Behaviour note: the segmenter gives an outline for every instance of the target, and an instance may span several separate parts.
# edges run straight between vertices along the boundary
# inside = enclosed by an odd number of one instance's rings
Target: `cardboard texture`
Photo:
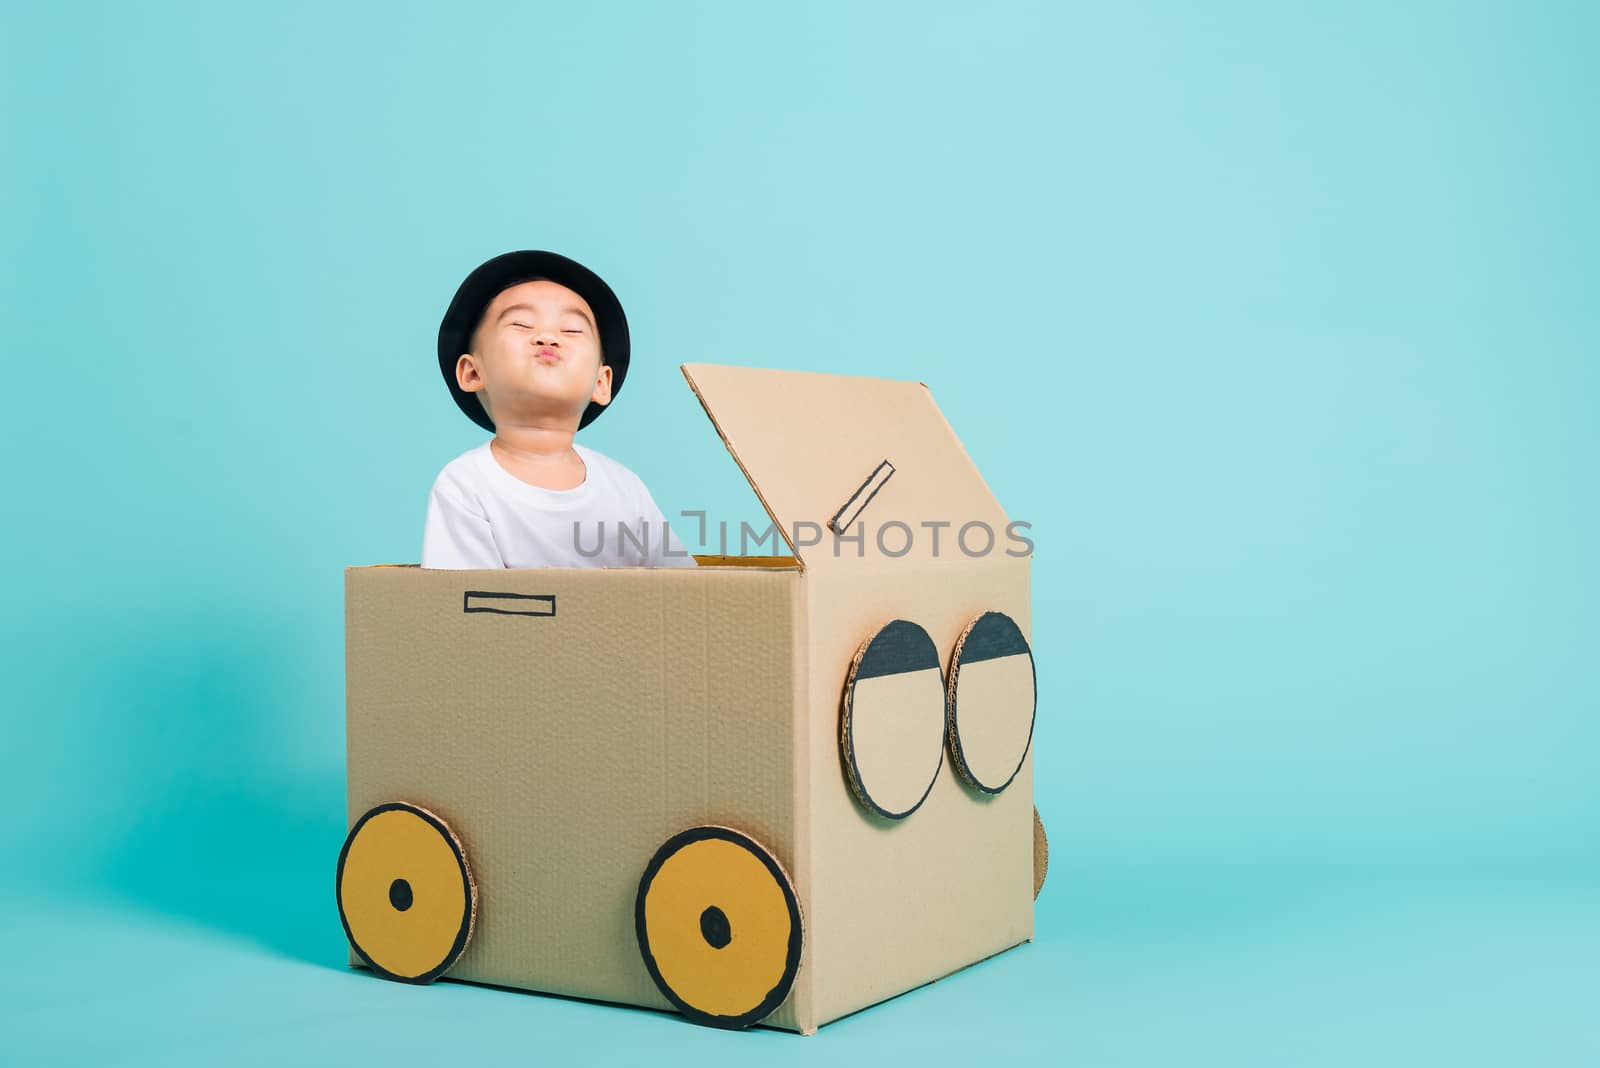
[[[1034,831],[1033,865],[1034,871],[1034,885],[1033,894],[1036,900],[1046,880],[1047,875],[1049,850],[1047,837],[1036,808],[1033,821]]]
[[[398,564],[346,570],[348,814],[352,828],[375,807],[402,801],[437,815],[459,841],[477,895],[470,937],[446,977],[684,1012],[694,1020],[736,1026],[755,1021],[802,1033],[1032,939],[1036,871],[1031,752],[1018,730],[1019,676],[961,691],[961,745],[1015,774],[996,794],[964,781],[944,755],[956,643],[988,612],[1002,613],[1024,637],[1030,628],[1029,559],[1004,552],[1006,517],[921,383],[691,363],[683,373],[793,553],[776,557],[696,557],[701,567],[434,571]],[[879,813],[853,788],[847,753],[853,736],[868,797],[879,782],[892,810],[920,786],[921,802],[897,820]],[[998,537],[987,556],[955,549],[955,531],[978,520]],[[892,640],[921,630],[936,659],[905,658]],[[830,521],[866,528],[862,541],[835,554]],[[871,531],[894,519],[916,534],[879,545]],[[934,552],[923,522],[948,523]],[[845,728],[846,695],[852,694],[855,730]],[[718,853],[667,849],[677,839]]]

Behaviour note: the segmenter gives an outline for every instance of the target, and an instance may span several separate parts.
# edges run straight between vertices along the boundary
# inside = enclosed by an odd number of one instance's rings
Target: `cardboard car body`
[[[1026,635],[1030,629],[1029,560],[1006,535],[1008,519],[922,383],[691,363],[682,372],[785,540],[787,555],[697,558],[698,568],[554,568],[445,572],[408,565],[355,566],[346,571],[348,815],[352,826],[378,805],[407,801],[446,821],[471,869],[470,938],[444,977],[660,1009],[675,1007],[642,957],[641,876],[665,841],[691,827],[732,827],[771,852],[798,901],[800,959],[764,1024],[802,1033],[1031,940],[1036,886],[1031,743],[1034,699],[1031,656],[1011,703],[1028,708],[992,724],[975,715],[961,728],[970,749],[997,748],[1017,765],[1008,782],[977,786],[959,765],[944,698],[957,644],[984,613],[1003,613]],[[896,619],[920,626],[937,650],[940,701],[930,743],[924,684],[906,714],[900,692],[879,686],[868,703],[861,671],[867,646]],[[910,813],[875,811],[872,789],[914,795],[932,757],[932,778]],[[841,724],[853,691],[861,758]],[[991,551],[978,554],[982,525],[993,533]]]

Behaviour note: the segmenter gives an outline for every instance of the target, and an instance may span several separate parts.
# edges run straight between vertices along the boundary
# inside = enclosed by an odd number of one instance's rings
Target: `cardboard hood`
[[[966,559],[956,539],[964,524],[983,523],[993,534],[993,551],[1003,551],[1008,518],[935,403],[925,383],[886,379],[688,362],[681,371],[801,567],[854,567],[905,560]],[[987,535],[974,528],[967,543],[976,551],[986,545]]]

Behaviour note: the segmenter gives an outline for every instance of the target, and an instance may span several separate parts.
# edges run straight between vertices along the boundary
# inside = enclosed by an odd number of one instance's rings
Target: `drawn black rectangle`
[[[894,467],[886,457],[875,469],[828,522],[828,526],[837,534],[843,534],[848,527],[854,523],[866,506],[894,473]]]
[[[554,616],[556,612],[555,595],[530,595],[501,592],[468,590],[464,594],[463,613],[484,613],[531,616]]]

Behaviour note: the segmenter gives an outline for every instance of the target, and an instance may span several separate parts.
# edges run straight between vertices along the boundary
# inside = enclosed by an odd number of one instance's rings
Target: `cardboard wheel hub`
[[[726,1028],[742,1028],[761,1021],[786,999],[799,967],[803,937],[798,899],[785,871],[771,853],[749,836],[728,828],[704,825],[679,833],[663,844],[647,865],[636,896],[636,931],[641,954],[653,981],[670,1002],[695,1022]]]
[[[429,983],[444,973],[460,956],[470,939],[476,908],[476,890],[461,842],[446,823],[430,811],[401,801],[379,805],[363,815],[351,830],[340,853],[336,881],[336,894],[341,920],[353,950],[371,968],[383,977],[410,983]]]

